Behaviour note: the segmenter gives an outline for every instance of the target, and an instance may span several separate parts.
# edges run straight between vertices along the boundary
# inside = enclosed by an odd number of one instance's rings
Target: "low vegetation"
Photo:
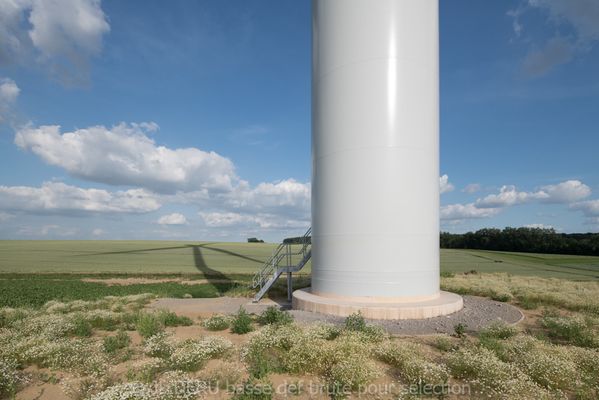
[[[244,334],[250,332],[254,330],[252,318],[243,307],[240,307],[237,313],[233,317],[231,321],[231,332],[237,334]]]
[[[211,331],[221,331],[229,328],[231,324],[231,320],[228,316],[220,315],[214,315],[202,321],[202,325],[207,329]]]
[[[525,308],[555,307],[571,311],[585,312],[599,316],[599,282],[593,281],[573,281],[551,278],[513,276],[506,274],[478,274],[466,273],[443,278],[441,282],[442,289],[459,293],[489,297],[501,301],[514,301]]]
[[[270,306],[259,316],[258,316],[257,320],[261,325],[278,324],[288,324],[293,322],[293,317],[287,312],[281,310],[276,306]]]
[[[232,315],[218,315],[195,321],[164,310],[150,310],[144,306],[157,296],[184,297],[210,297],[225,294],[248,295],[247,276],[228,280],[227,276],[193,285],[176,282],[161,282],[111,286],[96,282],[85,282],[73,275],[3,275],[0,281],[0,398],[13,398],[26,386],[56,385],[72,400],[168,400],[209,398],[205,391],[215,389],[228,392],[222,398],[245,399],[274,399],[280,380],[286,381],[289,398],[306,398],[306,387],[292,389],[294,382],[312,381],[330,398],[373,398],[370,385],[390,385],[389,392],[381,393],[382,398],[599,399],[599,281],[581,281],[485,272],[491,267],[507,270],[511,254],[457,253],[479,259],[482,265],[467,264],[443,273],[441,281],[444,289],[466,294],[484,296],[532,310],[525,323],[513,326],[498,322],[478,332],[466,326],[456,326],[454,335],[390,338],[382,328],[367,323],[360,314],[352,314],[340,325],[323,324],[301,325],[295,322],[291,314],[274,306],[255,316],[242,308]],[[522,267],[532,270],[542,264],[534,260]],[[274,292],[284,294],[284,283],[275,285]],[[301,276],[296,282],[300,287],[310,282]],[[174,250],[189,253],[192,246]],[[263,244],[251,244],[257,249]]]
[[[189,285],[172,282],[164,282],[124,285],[108,285],[101,283],[83,281],[75,275],[66,276],[28,274],[16,275],[7,275],[0,275],[0,307],[27,307],[38,308],[50,301],[70,302],[75,300],[92,301],[99,300],[107,296],[124,296],[151,293],[159,297],[167,297],[182,298],[189,294],[195,298],[202,298],[217,297],[229,291],[238,290],[239,284],[234,282],[228,283],[219,282],[213,284],[209,283],[193,285]]]
[[[391,396],[428,398],[433,394],[450,395],[455,388],[468,388],[470,398],[595,399],[599,394],[599,350],[595,349],[596,319],[593,313],[556,309],[545,312],[539,320],[535,337],[518,328],[498,322],[475,334],[462,332],[462,338],[440,335],[423,339],[390,337],[378,326],[368,324],[360,314],[350,315],[342,326],[320,324],[303,326],[294,323],[287,312],[271,307],[255,317],[242,308],[235,315],[216,315],[199,323],[207,333],[186,339],[179,339],[174,330],[194,322],[163,310],[147,311],[144,307],[154,294],[119,297],[109,297],[93,301],[49,302],[38,308],[0,308],[0,394],[9,398],[31,382],[41,379],[24,370],[33,365],[61,374],[55,379],[71,399],[148,399],[152,400],[201,398],[209,390],[225,390],[234,399],[272,398],[275,388],[272,382],[273,374],[315,380],[330,398],[342,398],[361,393],[377,381],[397,382]],[[242,337],[241,344],[235,345],[216,331],[228,325]],[[116,376],[110,366],[122,363],[127,366],[122,374]],[[135,345],[131,339],[135,330],[142,338],[142,343]]]

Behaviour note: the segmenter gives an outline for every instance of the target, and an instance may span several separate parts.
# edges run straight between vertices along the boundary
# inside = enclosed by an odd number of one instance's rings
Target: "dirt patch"
[[[42,383],[37,384],[28,386],[17,394],[16,397],[17,400],[42,400],[40,399],[49,400],[63,400],[68,397],[64,392],[60,384]]]
[[[46,368],[39,368],[35,366],[29,366],[24,371],[28,376],[30,380],[30,384],[17,393],[15,399],[20,400],[62,400],[68,398],[64,391],[62,386],[59,382],[67,377],[67,375],[58,371],[52,371]],[[51,376],[54,380],[50,379]]]
[[[135,278],[84,278],[80,280],[84,282],[99,283],[109,286],[124,286],[140,284],[170,283],[177,283],[185,285],[196,285],[212,283],[229,283],[232,281],[225,279],[208,279],[186,280],[178,278]]]
[[[186,316],[193,319],[209,317],[215,314],[231,314],[237,312],[240,307],[244,307],[248,312],[258,314],[265,310],[268,306],[281,304],[269,299],[264,299],[257,303],[253,303],[249,298],[218,297],[216,298],[201,298],[185,299],[163,298],[158,299],[147,306],[152,309],[168,309],[180,315]]]

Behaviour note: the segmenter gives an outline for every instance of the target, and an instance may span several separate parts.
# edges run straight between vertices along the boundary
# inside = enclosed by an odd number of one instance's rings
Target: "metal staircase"
[[[258,272],[254,276],[252,283],[252,288],[259,290],[252,301],[258,302],[279,278],[282,273],[287,273],[287,284],[288,300],[291,301],[292,287],[292,273],[301,270],[311,258],[311,228],[309,228],[304,235],[299,238],[291,240],[287,239],[278,245],[268,260]]]

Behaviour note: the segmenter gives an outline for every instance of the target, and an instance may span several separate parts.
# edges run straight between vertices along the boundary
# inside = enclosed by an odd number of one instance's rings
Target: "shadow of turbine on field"
[[[211,250],[217,252],[236,257],[249,261],[254,262],[260,264],[262,264],[266,261],[250,257],[242,254],[219,248],[215,247],[212,247],[207,244],[199,245],[199,247],[200,247]]]
[[[157,251],[170,250],[180,249],[184,249],[189,247],[189,245],[185,245],[181,246],[164,247],[152,248],[138,249],[130,250],[114,251],[80,254],[74,255],[79,257],[84,256],[109,255],[124,254],[129,254],[149,252]]]
[[[218,284],[224,284],[231,285],[233,282],[229,277],[221,272],[211,268],[207,265],[200,249],[206,245],[187,245],[187,247],[191,247],[193,252],[194,264],[197,270],[203,274],[208,282],[213,285]]]

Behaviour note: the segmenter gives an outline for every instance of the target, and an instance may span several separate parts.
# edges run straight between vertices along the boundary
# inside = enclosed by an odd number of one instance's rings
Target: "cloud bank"
[[[157,210],[161,205],[160,201],[152,194],[142,189],[134,189],[112,192],[101,189],[85,189],[58,182],[46,182],[41,187],[19,186],[0,186],[0,209],[10,211],[26,211],[36,214],[65,214],[78,215],[82,213],[145,213]]]
[[[519,190],[513,185],[505,185],[501,187],[498,193],[485,196],[471,203],[446,205],[441,207],[440,214],[441,219],[453,223],[473,219],[489,218],[498,214],[503,210],[509,207],[536,202],[540,203],[569,205],[570,209],[578,209],[591,216],[595,203],[597,208],[597,215],[599,215],[599,200],[582,202],[580,201],[589,197],[592,192],[590,187],[578,180],[569,180],[557,184],[541,186],[538,190],[529,192]]]

